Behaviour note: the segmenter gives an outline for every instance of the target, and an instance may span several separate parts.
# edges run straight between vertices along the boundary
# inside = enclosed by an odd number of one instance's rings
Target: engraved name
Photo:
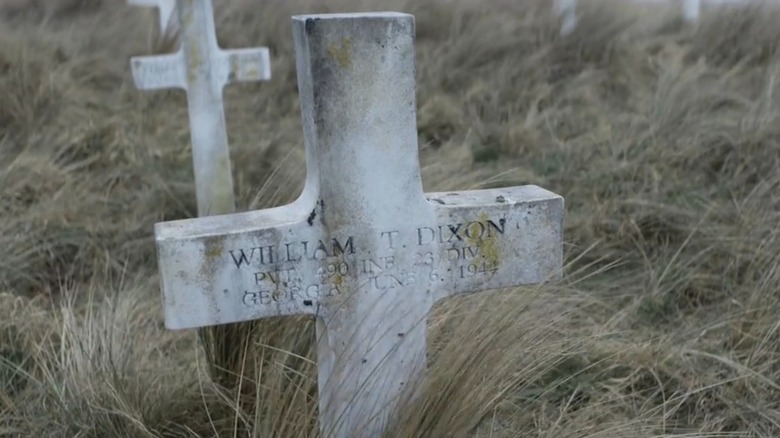
[[[499,234],[503,235],[505,231],[506,220],[502,218],[497,223],[491,220],[483,221],[475,221],[464,224],[460,223],[459,224],[441,225],[435,228],[427,227],[422,227],[417,229],[417,237],[418,247],[432,243],[450,243],[479,240],[486,238],[492,238]]]
[[[278,246],[270,245],[229,251],[231,257],[237,268],[253,265],[268,265],[286,262],[299,262],[303,260],[324,260],[328,258],[345,254],[355,254],[354,237],[348,237],[343,243],[335,238],[328,242],[321,240],[314,242],[305,241],[294,243],[285,243]]]

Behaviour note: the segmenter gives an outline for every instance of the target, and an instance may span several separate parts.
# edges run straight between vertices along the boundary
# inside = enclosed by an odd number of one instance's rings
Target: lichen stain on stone
[[[213,260],[215,258],[219,257],[223,252],[223,240],[220,238],[210,238],[205,240],[205,248],[204,252],[207,259],[206,261],[210,264]]]
[[[229,158],[222,156],[214,165],[215,167],[214,178],[212,182],[211,192],[209,201],[210,207],[208,214],[212,215],[232,213],[235,209],[232,182],[232,177],[230,169],[230,163]]]
[[[194,41],[191,41],[189,47],[188,60],[188,82],[193,83],[196,79],[198,70],[201,64],[201,58],[199,49],[197,45]]]
[[[343,286],[344,282],[344,276],[337,272],[333,277],[332,282],[333,285],[339,290],[341,290]]]
[[[202,262],[199,271],[199,278],[196,280],[207,289],[214,289],[216,278],[216,274],[221,264],[219,259],[224,253],[224,240],[217,236],[204,238],[203,243],[204,246]],[[214,316],[219,314],[219,308],[215,294],[208,294],[210,314]]]
[[[488,222],[489,218],[486,212],[480,214],[477,222],[485,228],[483,234],[477,230],[471,229],[466,237],[469,245],[478,247],[479,251],[486,263],[489,269],[496,269],[500,266],[501,260],[501,254],[498,240],[500,235],[493,233],[491,235]],[[471,227],[477,227],[476,223]],[[481,234],[481,238],[476,236],[478,236]],[[468,237],[469,234],[473,237]]]
[[[238,56],[234,55],[230,57],[230,71],[228,79],[230,82],[241,76],[239,74],[241,65]]]
[[[191,35],[184,35],[189,49],[187,55],[187,76],[190,83],[196,80],[198,69],[202,61],[200,52],[197,43],[197,36]],[[194,14],[194,6],[192,0],[183,0],[180,6],[184,12],[182,19],[182,29],[189,29],[193,28]]]
[[[352,63],[352,41],[348,38],[342,38],[340,45],[333,43],[328,46],[327,50],[331,57],[343,68],[347,68],[351,67]]]
[[[230,58],[230,68],[229,81],[240,80],[261,80],[261,74],[259,64],[254,60],[246,60],[243,63],[239,55],[234,54]]]
[[[335,274],[327,279],[329,280],[322,283],[327,284],[329,283],[335,287],[339,292],[343,289],[345,281],[345,276],[338,272],[338,267],[343,263],[347,263],[343,256],[338,256],[331,264],[337,267]]]
[[[260,80],[261,78],[260,72],[257,66],[253,66],[247,69],[243,75],[245,79],[250,80]]]

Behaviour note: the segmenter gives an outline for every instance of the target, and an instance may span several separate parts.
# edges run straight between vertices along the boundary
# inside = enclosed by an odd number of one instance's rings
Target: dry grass
[[[698,28],[687,28],[669,10],[659,10],[638,20],[635,9],[602,1],[587,3],[577,32],[563,39],[545,1],[496,2],[479,6],[474,1],[368,3],[271,0],[267,2],[219,1],[219,36],[224,46],[266,45],[272,49],[273,81],[235,86],[225,93],[240,210],[290,203],[302,188],[304,168],[289,15],[297,13],[391,9],[415,13],[418,27],[418,119],[426,190],[447,190],[534,183],[566,196],[567,278],[558,284],[515,291],[497,291],[453,300],[438,307],[430,320],[430,370],[421,401],[403,410],[390,436],[429,437],[698,437],[780,437],[780,294],[780,188],[779,13],[771,9],[707,10]],[[209,436],[308,437],[317,434],[311,320],[263,322],[246,369],[258,380],[245,380],[237,394],[210,385],[193,332],[166,332],[162,326],[152,224],[196,215],[184,94],[177,92],[142,93],[131,87],[128,57],[167,49],[151,31],[157,20],[117,1],[0,3],[0,304],[0,436],[159,437]]]

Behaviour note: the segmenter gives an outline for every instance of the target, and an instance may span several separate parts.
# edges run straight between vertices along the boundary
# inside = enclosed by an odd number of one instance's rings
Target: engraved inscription
[[[257,272],[254,274],[255,282],[258,285],[269,281],[274,284],[285,286],[299,276],[294,267],[289,269],[270,271]]]
[[[365,292],[374,291],[384,292],[420,284],[468,279],[473,277],[494,275],[500,270],[501,258],[498,242],[507,232],[507,219],[482,217],[476,220],[442,225],[417,227],[410,230],[391,230],[379,232],[376,240],[381,244],[366,254],[359,253],[360,243],[355,236],[341,236],[328,239],[279,243],[227,250],[226,261],[239,270],[252,273],[246,288],[242,293],[243,304],[250,307],[265,306],[295,302],[308,306],[318,305],[321,300],[340,295],[345,292],[344,281],[355,280],[360,290]]]
[[[484,222],[476,221],[464,224],[462,223],[446,225],[441,225],[435,228],[427,227],[418,228],[417,233],[419,246],[429,244],[434,242],[441,243],[450,243],[461,242],[472,239],[481,239],[484,237],[492,238],[497,234],[502,235],[505,231],[506,220],[502,218],[498,220],[498,224],[492,220],[488,220]]]
[[[282,289],[251,291],[244,291],[243,298],[243,304],[249,307],[270,305],[278,303],[293,301],[316,301],[324,297],[330,297],[341,294],[341,290],[335,286],[326,287],[319,284],[312,284],[304,288],[299,288],[295,287],[288,289]]]

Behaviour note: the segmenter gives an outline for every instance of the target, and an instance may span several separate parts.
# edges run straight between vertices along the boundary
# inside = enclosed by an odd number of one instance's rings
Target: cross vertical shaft
[[[435,220],[434,211],[425,199],[419,170],[415,102],[414,45],[414,19],[411,15],[383,13],[342,16],[295,16],[293,22],[309,175],[313,175],[305,190],[318,193],[323,227],[336,235],[364,227],[388,231],[386,235],[361,236],[360,249],[377,257],[392,257],[393,263],[412,265],[412,252],[388,253],[386,240],[399,228],[399,217],[427,224]],[[317,328],[319,341],[318,356],[321,419],[323,435],[338,437],[374,437],[381,433],[400,398],[417,383],[425,364],[426,338],[426,317],[434,298],[418,288],[398,288],[374,295],[367,295],[375,286],[355,276],[343,279],[341,286],[363,297],[319,311]],[[421,294],[412,308],[397,305],[417,293]],[[395,190],[387,190],[387,184],[392,184]]]
[[[216,75],[220,68],[219,50],[217,46],[214,22],[212,17],[210,0],[179,0],[178,11],[182,28],[181,42],[186,66],[189,112],[198,209],[198,216],[205,216],[232,213],[235,209],[232,176],[223,105],[222,89],[224,85]]]

